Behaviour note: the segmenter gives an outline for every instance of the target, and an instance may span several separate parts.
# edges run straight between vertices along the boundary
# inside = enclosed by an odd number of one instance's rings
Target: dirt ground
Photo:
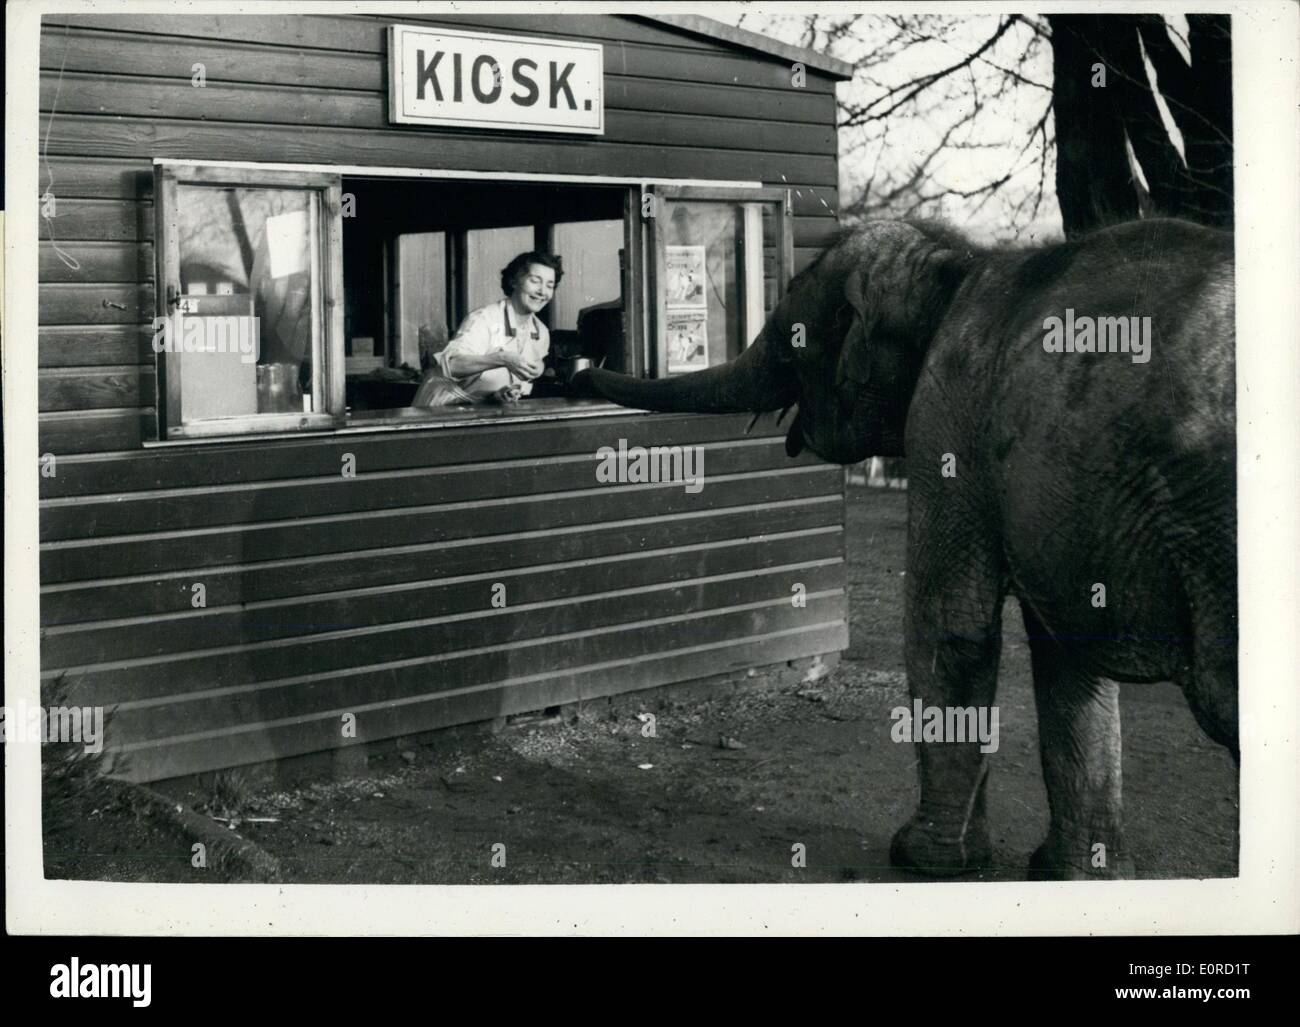
[[[127,799],[122,792],[97,785],[63,798],[57,810],[44,809],[43,853],[46,879],[104,880],[128,882],[200,882],[213,880],[213,875],[191,866],[192,842],[184,833],[154,815],[152,811]],[[234,879],[221,874],[216,880]]]
[[[876,489],[849,488],[851,646],[833,673],[814,683],[745,688],[709,698],[655,694],[565,710],[562,717],[519,719],[496,734],[481,732],[371,760],[366,777],[318,782],[289,791],[230,789],[205,807],[238,821],[237,830],[277,859],[285,882],[409,883],[806,882],[917,880],[888,866],[890,835],[912,812],[917,796],[913,746],[890,741],[891,708],[908,704],[901,647],[905,495]],[[1232,759],[1202,735],[1175,687],[1125,686],[1122,698],[1127,843],[1142,878],[1233,877],[1237,866],[1238,790]],[[989,806],[996,864],[977,879],[1024,880],[1027,857],[1046,833],[1047,809],[1039,762],[1028,653],[1015,603],[1007,605],[1000,690],[1001,746],[992,759]],[[148,854],[150,880],[232,879],[189,868],[189,844],[178,850],[165,838],[135,840],[125,828],[116,841],[129,852],[114,854],[111,832],[96,827],[94,860],[63,832],[58,876],[139,879]],[[792,867],[796,844],[803,846],[806,867]]]

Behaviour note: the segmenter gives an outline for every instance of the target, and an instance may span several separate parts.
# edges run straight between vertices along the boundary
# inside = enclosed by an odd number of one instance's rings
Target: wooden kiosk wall
[[[128,755],[127,777],[152,780],[339,747],[341,712],[357,713],[359,741],[372,740],[843,649],[847,643],[841,470],[809,459],[789,460],[770,418],[745,437],[745,418],[634,414],[503,426],[477,425],[145,449],[153,430],[154,374],[149,325],[154,313],[152,159],[156,157],[678,178],[753,179],[794,188],[795,270],[807,263],[836,226],[835,82],[809,68],[806,89],[791,88],[789,62],[626,16],[446,18],[56,15],[42,31],[41,138],[48,131],[58,244],[81,265],[69,270],[47,240],[40,247],[40,451],[57,455],[57,475],[40,479],[42,675],[65,680],[71,700],[114,710],[108,742]],[[605,44],[607,135],[592,140],[391,127],[386,120],[386,25],[395,20],[596,40]],[[622,438],[630,445],[704,445],[707,487],[596,485],[596,449]],[[507,584],[507,609],[488,605],[495,582]],[[342,454],[356,455],[357,479],[339,477]],[[808,588],[805,609],[789,601],[794,581]],[[206,609],[190,605],[196,582],[206,587]],[[206,86],[191,85],[194,63],[205,65]]]

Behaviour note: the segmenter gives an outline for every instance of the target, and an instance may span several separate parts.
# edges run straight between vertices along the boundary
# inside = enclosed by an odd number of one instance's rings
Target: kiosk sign
[[[542,132],[604,134],[603,47],[599,44],[398,25],[389,27],[389,118],[390,122]]]

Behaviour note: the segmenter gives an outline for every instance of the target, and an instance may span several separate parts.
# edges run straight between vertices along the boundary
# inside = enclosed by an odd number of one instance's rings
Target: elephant
[[[1124,878],[1137,873],[1123,842],[1119,683],[1176,682],[1201,728],[1239,760],[1237,724],[1237,633],[1234,274],[1232,233],[1175,220],[1154,218],[1114,225],[1067,241],[1018,248],[977,246],[951,227],[926,221],[878,221],[843,230],[807,269],[796,275],[752,344],[728,364],[652,381],[595,369],[581,373],[593,392],[619,404],[649,411],[762,412],[797,408],[785,441],[791,457],[806,447],[826,461],[847,465],[875,455],[907,457],[908,551],[905,578],[905,655],[909,692],[926,707],[985,709],[995,702],[1004,600],[1018,598],[1029,642],[1050,822],[1046,838],[1030,858],[1030,876],[1048,879]],[[891,839],[891,862],[917,874],[949,877],[989,866],[992,856],[986,805],[990,759],[975,740],[918,741],[920,806]]]

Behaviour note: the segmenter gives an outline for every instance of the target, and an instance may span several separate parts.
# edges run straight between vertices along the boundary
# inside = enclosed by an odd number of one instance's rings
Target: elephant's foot
[[[1131,859],[1117,851],[1107,851],[1091,845],[1068,846],[1049,838],[1036,849],[1029,861],[1030,878],[1034,880],[1063,881],[1098,880],[1127,880],[1136,878],[1136,867]]]
[[[987,826],[983,821],[953,822],[939,822],[928,816],[918,813],[894,835],[890,850],[890,858],[893,866],[927,876],[948,877],[988,867],[991,863],[992,849]]]

